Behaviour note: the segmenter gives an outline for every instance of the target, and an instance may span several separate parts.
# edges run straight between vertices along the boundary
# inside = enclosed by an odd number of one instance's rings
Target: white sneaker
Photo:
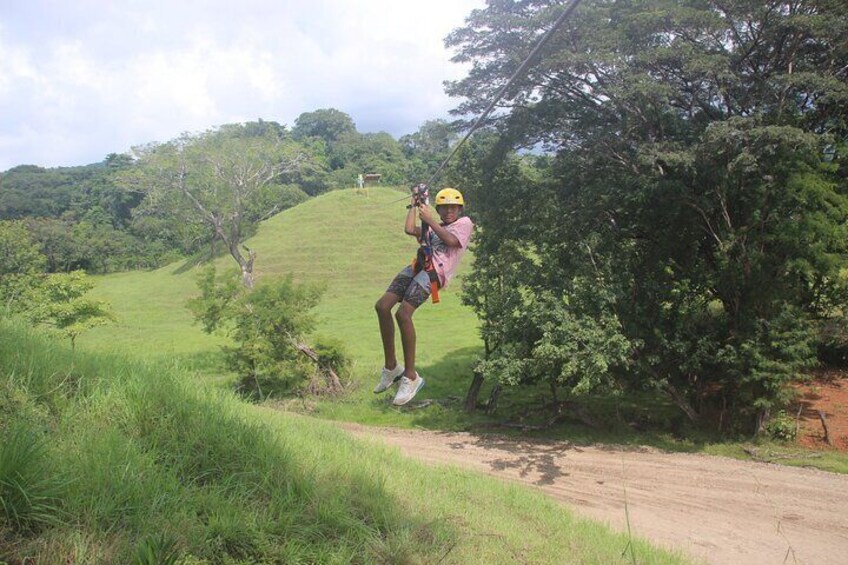
[[[393,401],[393,404],[399,406],[404,405],[413,399],[416,394],[425,384],[424,379],[416,373],[417,378],[413,381],[404,376],[400,380],[400,385],[397,393]]]
[[[379,393],[383,392],[389,388],[400,379],[404,372],[404,367],[398,364],[394,369],[390,370],[383,367],[380,381],[373,391],[375,393]]]

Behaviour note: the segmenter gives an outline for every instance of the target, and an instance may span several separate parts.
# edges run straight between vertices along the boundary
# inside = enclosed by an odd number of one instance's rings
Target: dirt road
[[[609,524],[614,529],[626,531],[625,494],[633,534],[653,541],[656,545],[681,550],[695,559],[718,564],[848,564],[848,476],[812,470],[693,454],[665,453],[649,448],[628,449],[597,447],[579,447],[563,442],[531,441],[470,434],[374,428],[345,423],[343,427],[357,436],[398,446],[405,454],[430,464],[451,464],[473,469],[487,474],[532,485],[586,517]]]

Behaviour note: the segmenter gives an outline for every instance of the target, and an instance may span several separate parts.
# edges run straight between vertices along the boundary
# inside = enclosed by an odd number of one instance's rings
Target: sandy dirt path
[[[625,493],[632,533],[667,548],[680,550],[695,559],[717,564],[848,564],[848,476],[813,470],[694,454],[666,453],[650,448],[625,449],[599,446],[582,447],[563,442],[513,439],[494,436],[368,427],[344,423],[342,427],[357,436],[398,446],[404,454],[430,464],[454,464],[508,480],[519,481],[535,487],[573,509],[579,515],[608,524],[615,529],[626,532]]]

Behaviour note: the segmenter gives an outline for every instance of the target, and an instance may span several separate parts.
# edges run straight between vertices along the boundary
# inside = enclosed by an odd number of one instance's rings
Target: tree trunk
[[[246,288],[253,289],[255,281],[252,271],[254,262],[256,257],[256,252],[244,246],[243,247],[248,253],[248,257],[246,260],[239,250],[237,243],[231,243],[228,245],[231,256],[236,260],[240,268],[242,276],[242,282]]]
[[[675,386],[669,383],[665,385],[665,389],[673,401],[687,416],[692,422],[698,422],[700,419],[700,415],[677,389]]]
[[[830,437],[829,430],[827,424],[825,415],[823,411],[819,410],[818,413],[824,432],[824,440],[828,445],[832,445],[832,441]]]
[[[488,400],[486,409],[486,413],[491,415],[496,411],[497,405],[501,389],[500,383],[496,383],[491,391],[490,396]]]
[[[756,427],[754,437],[758,436],[764,432],[770,418],[770,410],[767,408],[760,410],[757,417]]]
[[[213,216],[212,220],[215,230],[216,237],[222,240],[227,247],[230,254],[239,266],[242,276],[242,282],[245,287],[249,289],[253,289],[255,280],[252,271],[256,256],[256,252],[241,243],[242,235],[237,222],[229,234],[224,229],[224,224],[221,218]],[[239,248],[240,244],[247,252],[247,258],[244,257]]]
[[[340,379],[333,369],[326,367],[321,367],[318,354],[312,349],[304,343],[295,340],[294,343],[298,350],[315,362],[318,367],[318,370],[324,373],[326,377],[328,389],[331,394],[340,394],[343,390],[343,386],[341,383]]]
[[[478,396],[484,380],[484,377],[482,373],[478,371],[474,371],[474,374],[472,382],[468,390],[465,401],[465,411],[469,413],[475,412],[477,403]]]
[[[241,268],[242,276],[242,282],[245,287],[249,289],[253,289],[255,283],[254,278],[251,271],[247,270],[243,267]]]

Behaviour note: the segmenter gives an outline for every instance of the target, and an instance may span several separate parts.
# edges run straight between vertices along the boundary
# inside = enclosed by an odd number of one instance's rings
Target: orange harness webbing
[[[413,275],[417,275],[421,270],[426,271],[430,280],[431,299],[434,304],[439,303],[439,291],[440,285],[438,275],[432,263],[431,256],[431,252],[429,246],[422,246],[419,250],[417,257],[412,262]]]

